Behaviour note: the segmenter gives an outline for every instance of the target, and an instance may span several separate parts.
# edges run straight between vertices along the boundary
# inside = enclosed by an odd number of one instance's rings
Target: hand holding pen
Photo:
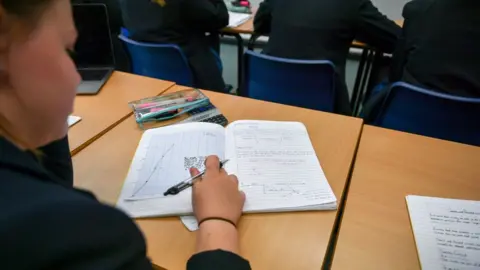
[[[165,192],[164,191],[164,196],[172,195],[176,195],[182,191],[193,186],[196,181],[201,179],[205,174],[206,170],[205,171],[194,174],[189,178],[183,181],[178,184],[173,186],[170,188]],[[219,161],[219,169],[222,170],[224,166],[229,160]],[[206,166],[206,162],[205,160],[205,164]]]
[[[221,168],[219,158],[215,156],[211,156],[207,158],[205,163],[206,169],[201,181],[197,181],[193,186],[192,199],[194,213],[199,223],[210,218],[217,218],[230,221],[236,226],[241,215],[245,200],[245,194],[238,189],[239,183],[236,175],[228,175],[226,171]],[[200,172],[196,169],[192,169],[190,174],[196,175]]]
[[[211,156],[205,161],[206,170],[201,180],[196,182],[193,187],[192,200],[194,214],[199,224],[199,230],[197,234],[197,242],[195,252],[199,253],[204,251],[220,249],[238,254],[240,252],[238,232],[236,228],[242,213],[245,200],[245,194],[238,189],[238,180],[235,176],[227,174],[225,170],[221,168],[219,159],[215,156]],[[197,169],[191,169],[191,175],[194,176],[200,173]]]
[[[199,222],[210,220],[221,220],[229,222],[235,226],[240,218],[245,200],[245,194],[238,189],[238,178],[234,175],[228,175],[222,167],[228,160],[222,162],[215,156],[211,156],[206,159],[205,164],[206,169],[203,173],[199,172],[195,167],[190,170],[192,177],[172,187],[166,191],[164,195],[172,195],[177,194],[182,191],[193,185],[192,199],[194,214]]]

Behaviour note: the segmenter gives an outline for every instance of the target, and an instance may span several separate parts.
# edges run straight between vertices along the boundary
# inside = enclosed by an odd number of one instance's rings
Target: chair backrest
[[[188,86],[194,86],[193,76],[187,60],[180,47],[172,44],[158,44],[139,42],[132,40],[126,36],[121,34],[119,37],[125,44],[130,55],[132,66],[132,72],[135,74],[171,81],[175,82],[178,84]],[[125,30],[122,30],[122,33],[129,33]]]
[[[252,98],[296,106],[318,110],[333,112],[334,108],[335,92],[335,68],[332,62],[324,60],[299,60],[274,57],[247,50],[244,55],[244,75],[241,94]]]
[[[374,123],[377,126],[398,130],[462,143],[476,145],[480,146],[480,99],[459,97],[424,89],[402,82],[398,82],[391,85],[388,95]]]

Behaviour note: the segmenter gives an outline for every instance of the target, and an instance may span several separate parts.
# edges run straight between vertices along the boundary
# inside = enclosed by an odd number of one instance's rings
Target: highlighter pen
[[[203,176],[206,172],[206,170],[195,176],[189,178],[174,186],[173,186],[167,190],[164,194],[164,196],[171,195],[176,195],[182,191],[190,187],[192,187],[195,182]],[[220,164],[220,169],[230,160],[226,159],[228,160],[221,161]]]

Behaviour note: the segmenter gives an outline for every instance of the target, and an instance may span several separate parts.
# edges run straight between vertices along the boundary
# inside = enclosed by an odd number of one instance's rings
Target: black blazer
[[[194,74],[196,87],[210,90],[223,91],[225,87],[216,59],[211,51],[213,47],[217,52],[219,48],[219,40],[218,31],[227,26],[229,21],[228,11],[223,0],[165,0],[166,5],[162,6],[154,1],[150,0],[119,0],[125,25],[132,34],[132,38],[138,41],[161,43],[170,43],[179,45],[184,51]],[[207,37],[206,33],[210,33]]]
[[[391,82],[402,80],[428,88],[450,94],[471,97],[480,97],[480,1],[474,0],[413,0],[405,5],[403,12],[405,21],[402,35],[394,54],[390,78]]]
[[[267,54],[279,57],[313,60],[320,59],[331,60],[335,65],[344,79],[344,74],[346,59],[353,40],[357,39],[388,53],[392,53],[400,31],[400,27],[380,13],[369,0],[301,0],[297,1],[283,0],[265,0],[260,6],[254,21],[255,33],[269,35],[269,41],[264,51]]]
[[[20,270],[35,269],[97,269],[106,270],[115,269],[136,270],[153,268],[146,256],[146,245],[141,233],[128,216],[112,207],[99,203],[91,193],[73,188],[72,165],[67,138],[53,143],[40,149],[41,155],[40,161],[31,153],[22,151],[4,139],[0,137],[0,203],[2,207],[0,218],[0,254],[2,254],[2,269],[16,269]],[[249,269],[249,263],[233,253],[221,251],[210,251],[195,255],[189,260],[187,269]]]
[[[254,20],[254,28],[257,33],[270,36],[263,53],[278,57],[311,60],[330,60],[335,64],[338,75],[336,101],[336,112],[344,114],[352,113],[349,105],[347,89],[345,81],[345,66],[348,53],[354,39],[364,42],[385,52],[392,52],[400,32],[400,27],[380,13],[369,0],[301,0],[297,1],[285,0],[266,0],[261,3]]]

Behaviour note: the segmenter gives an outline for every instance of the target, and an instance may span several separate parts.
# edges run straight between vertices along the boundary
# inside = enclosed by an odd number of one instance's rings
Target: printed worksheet
[[[417,196],[408,196],[406,198],[417,249],[422,269],[427,270],[432,269],[461,270],[469,270],[480,269],[480,202],[474,201],[447,199]]]

